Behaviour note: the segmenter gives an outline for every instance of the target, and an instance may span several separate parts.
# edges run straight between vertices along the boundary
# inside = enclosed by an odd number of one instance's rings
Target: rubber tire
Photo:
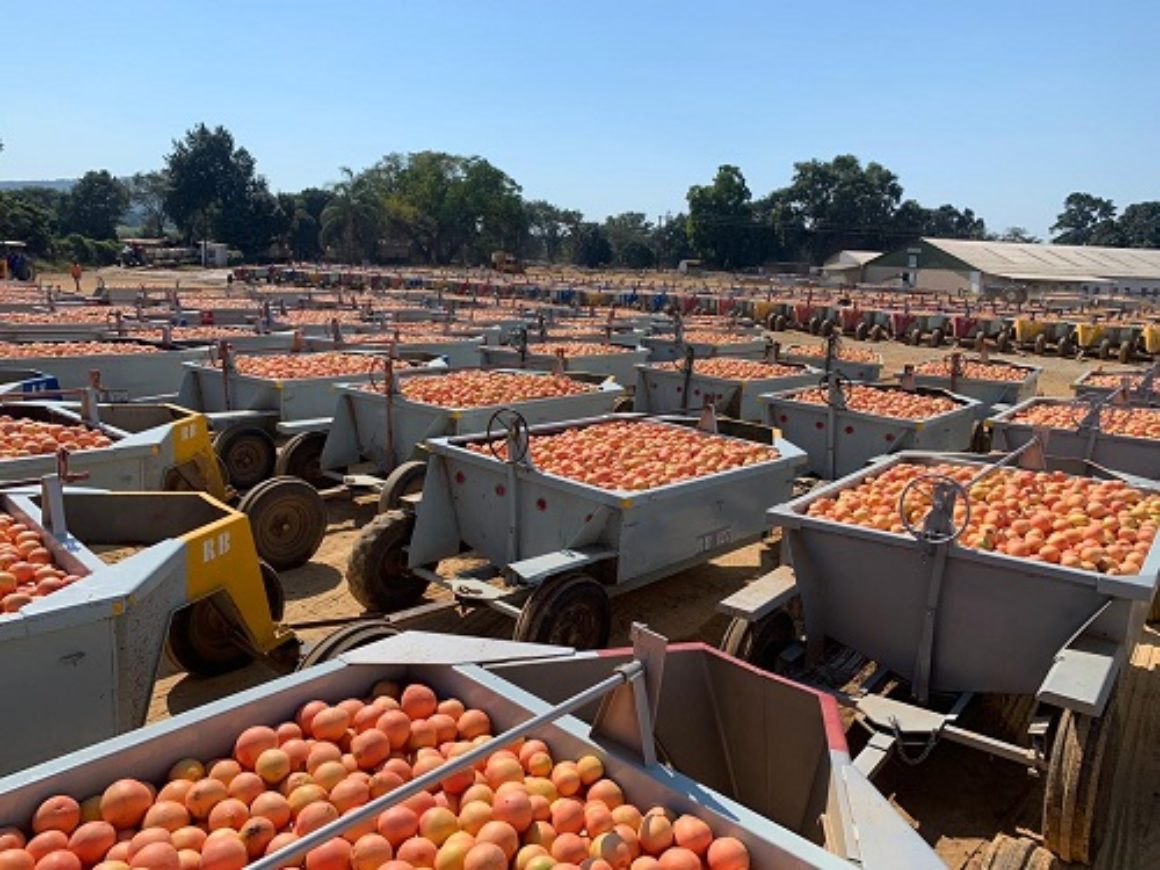
[[[985,849],[980,866],[980,870],[1061,870],[1062,866],[1058,858],[1032,840],[1024,837],[1015,838],[1004,834],[998,834]]]
[[[339,628],[316,643],[302,658],[296,669],[301,670],[331,660],[350,651],[399,634],[398,630],[379,620],[369,619],[361,619]]]
[[[246,650],[233,644],[227,635],[218,632],[228,632],[229,625],[209,596],[192,603],[172,615],[165,642],[165,654],[177,667],[196,677],[213,677],[239,669],[252,662],[252,655]],[[262,579],[271,613],[284,611],[285,600],[280,582],[275,586],[270,585],[263,567]],[[271,597],[273,591],[278,597]],[[274,621],[281,621],[279,615]]]
[[[635,411],[635,403],[633,398],[628,396],[622,396],[615,401],[612,410],[613,413],[629,413]]]
[[[1038,355],[1044,355],[1047,347],[1047,339],[1046,335],[1041,333],[1035,337],[1033,348],[1034,353]]]
[[[429,583],[411,574],[405,567],[405,547],[409,544],[414,525],[414,517],[401,511],[392,510],[378,515],[363,527],[351,550],[346,573],[346,582],[353,597],[369,611],[387,613],[411,607],[421,601]]]
[[[276,446],[271,436],[264,430],[255,427],[240,426],[228,428],[215,436],[213,443],[215,452],[220,456],[225,466],[230,484],[241,491],[247,490],[272,477],[274,473],[277,456]],[[251,453],[238,453],[239,449],[248,449]]]
[[[1010,333],[1006,330],[1004,330],[999,333],[996,344],[998,352],[1003,353],[1009,352],[1011,347],[1011,338]]]
[[[857,324],[854,331],[854,336],[857,341],[865,341],[869,333],[869,327],[864,321]]]
[[[1103,822],[1108,807],[1111,782],[1114,776],[1118,741],[1117,701],[1114,694],[1101,717],[1097,718],[1066,710],[1061,714],[1048,760],[1048,769],[1045,782],[1042,829],[1045,845],[1065,862],[1090,864],[1096,856]]]
[[[942,346],[944,339],[944,334],[941,328],[934,329],[929,337],[929,346],[933,348],[937,348]]]
[[[720,644],[720,649],[727,654],[774,674],[779,671],[779,656],[784,649],[796,640],[796,633],[792,617],[783,609],[778,609],[755,623],[735,617],[728,626]]]
[[[259,556],[278,571],[289,570],[306,564],[318,549],[326,532],[329,519],[325,502],[312,485],[297,477],[282,476],[269,479],[247,493],[237,508],[249,517],[255,545]],[[284,527],[289,519],[289,529],[265,524],[281,518]]]
[[[975,351],[980,352],[984,350],[986,343],[986,338],[985,333],[980,329],[976,334],[974,340],[974,347]]]
[[[427,468],[426,461],[412,460],[400,464],[393,469],[385,480],[381,489],[378,509],[380,513],[404,509],[400,497],[418,492],[421,494]]]
[[[274,622],[279,623],[284,619],[285,613],[286,597],[285,590],[277,571],[266,561],[260,560],[259,565],[264,588],[271,613],[271,617]]]
[[[1108,360],[1111,356],[1111,347],[1112,347],[1110,339],[1105,338],[1100,343],[1098,349],[1098,355],[1101,360]]]
[[[318,490],[331,486],[334,482],[321,473],[320,460],[327,436],[327,432],[303,432],[291,438],[278,453],[274,471],[277,476],[289,476],[302,479]]]
[[[1126,364],[1132,361],[1132,348],[1130,343],[1125,342],[1120,345],[1118,350],[1117,357],[1119,363]]]
[[[773,320],[773,331],[781,332],[786,330],[787,318],[782,314],[777,314]]]
[[[816,335],[820,334],[821,326],[821,317],[815,316],[808,321],[808,330],[811,334]]]
[[[827,319],[823,320],[819,328],[819,334],[824,337],[827,337],[834,332],[836,325],[832,320]]]
[[[990,453],[993,435],[986,425],[984,421],[978,421],[974,424],[969,449],[970,453],[985,454]]]
[[[870,340],[876,343],[882,341],[886,333],[885,328],[880,324],[875,324],[870,331]]]
[[[1065,338],[1060,341],[1057,348],[1058,354],[1060,358],[1071,358],[1074,354],[1074,347],[1070,338]]]
[[[588,574],[575,572],[547,579],[534,590],[525,602],[515,625],[513,639],[518,641],[566,646],[578,650],[600,649],[607,646],[611,627],[611,611],[609,599],[602,585]]]

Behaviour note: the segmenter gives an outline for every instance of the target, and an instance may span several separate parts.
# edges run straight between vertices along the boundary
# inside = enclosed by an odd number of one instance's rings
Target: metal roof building
[[[918,242],[870,261],[864,268],[865,280],[872,282],[898,281],[912,287],[943,291],[966,289],[980,291],[987,285],[1024,284],[1034,291],[1076,290],[1091,293],[1114,291],[1135,295],[1156,295],[1160,290],[1160,250],[1152,249],[1057,245],[992,241],[922,238]]]

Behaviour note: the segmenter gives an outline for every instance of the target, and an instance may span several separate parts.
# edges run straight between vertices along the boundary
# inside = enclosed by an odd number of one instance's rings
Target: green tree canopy
[[[613,249],[607,237],[599,224],[592,222],[586,222],[581,224],[576,228],[574,244],[574,264],[587,268],[595,268],[608,265],[613,259]]]
[[[169,186],[169,180],[165,171],[137,172],[128,181],[130,203],[141,211],[144,216],[142,234],[148,237],[160,237],[164,235],[167,216],[165,204]]]
[[[763,230],[754,220],[754,210],[749,188],[740,169],[732,165],[721,165],[711,185],[693,185],[687,192],[688,209],[687,230],[690,245],[699,256],[713,266],[725,269],[735,269],[750,265],[760,256],[759,247],[755,242]]]
[[[1160,201],[1148,201],[1132,204],[1126,208],[1117,222],[1117,229],[1120,243],[1129,247],[1137,247],[1160,248]]]
[[[380,234],[383,218],[383,205],[371,183],[364,175],[356,176],[350,168],[341,167],[342,180],[335,185],[328,202],[319,214],[320,240],[323,247],[333,248],[343,262],[360,262],[373,256]]]
[[[64,231],[100,240],[115,239],[117,224],[128,209],[130,200],[128,188],[106,170],[87,172],[69,192],[63,203],[61,221]]]
[[[1057,244],[1082,245],[1117,245],[1117,235],[1115,219],[1116,207],[1111,200],[1080,192],[1073,192],[1066,197],[1064,208],[1050,230],[1056,234],[1051,241]]]

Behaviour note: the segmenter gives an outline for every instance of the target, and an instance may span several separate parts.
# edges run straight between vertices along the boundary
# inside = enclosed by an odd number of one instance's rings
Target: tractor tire
[[[415,520],[414,516],[400,511],[389,511],[378,515],[363,528],[351,551],[346,573],[346,580],[352,596],[369,611],[387,613],[407,608],[419,603],[429,583],[413,574],[406,568],[406,548],[409,543]]]

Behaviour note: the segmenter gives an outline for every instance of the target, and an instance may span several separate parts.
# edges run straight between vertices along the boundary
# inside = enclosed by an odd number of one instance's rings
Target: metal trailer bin
[[[923,373],[917,366],[913,376],[915,386],[947,390],[952,393],[976,399],[980,404],[979,411],[986,414],[996,405],[1014,405],[1036,396],[1042,367],[1014,362],[1004,359],[991,359],[980,356],[957,356],[957,352],[937,360],[932,360],[927,364],[947,362],[944,374]],[[985,363],[1013,368],[1026,373],[1020,381],[991,380],[962,376],[958,361],[970,363]]]
[[[1131,404],[1160,405],[1160,384],[1157,380],[1157,368],[1155,365],[1144,371],[1138,368],[1108,369],[1101,367],[1087,371],[1070,385],[1077,399],[1102,399],[1127,387],[1126,397]]]
[[[0,366],[33,369],[55,377],[62,389],[86,388],[92,385],[91,372],[99,371],[101,388],[122,395],[129,400],[172,396],[181,386],[185,364],[207,361],[211,352],[205,347],[149,353],[123,354],[103,352],[78,356],[58,357],[52,356],[0,359]]]
[[[717,412],[734,419],[757,422],[764,418],[760,398],[762,394],[817,384],[821,371],[804,364],[779,362],[769,364],[794,373],[744,380],[716,377],[698,372],[695,359],[690,370],[687,363],[668,368],[653,365],[637,365],[634,399],[634,411],[654,414],[663,413],[698,412],[707,405],[711,405]]]
[[[59,381],[53,376],[31,369],[5,368],[0,370],[0,396],[12,394],[50,393],[60,390]]]
[[[808,660],[820,665],[828,637],[876,662],[874,686],[895,675],[908,682],[915,704],[868,689],[848,698],[874,735],[857,764],[872,771],[896,748],[932,747],[941,737],[1046,773],[1042,823],[1046,845],[1066,861],[1091,862],[1099,837],[1098,794],[1113,772],[1118,730],[1115,721],[1118,677],[1142,627],[1160,577],[1160,548],[1154,540],[1137,574],[1116,576],[957,545],[967,521],[952,510],[974,482],[1016,462],[1025,470],[1049,470],[1038,442],[996,461],[925,453],[903,453],[769,510],[770,524],[780,529],[792,569],[781,567],[720,605],[734,617],[723,647],[772,668],[786,637],[796,638],[795,613],[804,621]],[[899,496],[900,504],[918,486],[936,507],[923,518],[906,523],[910,536],[808,515],[809,507],[904,463],[929,467],[952,463],[975,475],[967,484],[929,472],[911,480]],[[1003,735],[977,734],[956,722],[973,694],[983,694],[993,724]],[[1126,482],[1154,497],[1160,490],[1155,482],[1132,478]],[[787,607],[800,596],[801,611]]]
[[[1099,465],[1151,480],[1160,480],[1160,442],[1154,439],[1109,433],[1101,430],[1096,412],[1117,409],[1116,405],[1106,403],[1093,405],[1083,401],[1040,397],[1031,399],[988,419],[996,449],[1014,450],[1044,431],[1044,426],[1020,420],[1021,415],[1037,406],[1073,407],[1074,428],[1068,429],[1047,428],[1045,450],[1048,455],[1089,461]],[[1152,408],[1139,408],[1138,413],[1160,414],[1160,410]]]
[[[822,405],[798,400],[799,390],[763,395],[759,398],[765,407],[765,423],[779,429],[785,438],[806,452],[809,458],[808,472],[830,480],[855,472],[876,457],[905,450],[965,450],[971,445],[979,402],[938,389],[917,388],[913,391],[920,395],[950,399],[959,406],[955,409],[921,420],[897,418],[851,410],[840,399]],[[900,385],[866,385],[867,389],[894,392],[904,390]]]
[[[417,604],[431,582],[450,588],[457,599],[471,600],[515,619],[514,639],[560,642],[583,649],[605,646],[611,622],[608,598],[667,577],[760,538],[764,530],[760,505],[787,496],[805,455],[790,443],[774,438],[775,456],[750,464],[632,493],[598,487],[537,470],[528,460],[529,438],[640,418],[615,415],[529,427],[516,417],[506,435],[512,462],[469,449],[468,444],[503,444],[495,434],[429,439],[426,446],[431,455],[421,497],[384,514],[365,527],[352,552],[346,578],[353,596],[369,609],[387,613]],[[475,550],[506,583],[502,589],[460,577],[449,581],[430,570],[441,560],[464,551]],[[647,425],[681,427],[653,418]]]
[[[36,716],[10,718],[0,742],[0,771],[9,772],[140,726],[145,720],[163,648],[180,668],[203,675],[221,674],[261,657],[293,663],[298,651],[293,633],[278,626],[284,596],[276,574],[260,565],[245,517],[202,493],[133,494],[61,489],[46,483],[40,493],[31,490],[0,495],[1,508],[41,534],[56,563],[81,579],[0,616],[0,692],[40,711]],[[91,548],[141,548],[113,564],[106,564]]]
[[[636,367],[648,361],[649,353],[648,349],[603,346],[604,352],[573,355],[565,354],[560,358],[554,353],[539,352],[544,348],[553,346],[549,343],[529,345],[529,351],[525,353],[518,348],[508,347],[485,347],[480,349],[483,367],[523,368],[533,370],[552,371],[562,364],[562,370],[566,372],[582,372],[609,377],[626,388],[636,383]]]
[[[768,343],[763,334],[756,334],[745,340],[719,343],[712,339],[705,338],[705,333],[698,331],[691,331],[691,337],[678,339],[675,335],[658,335],[644,336],[641,341],[644,347],[649,349],[649,362],[668,362],[684,358],[690,347],[697,358],[705,358],[717,356],[726,356],[757,360],[764,358],[768,350]]]
[[[312,667],[108,741],[0,779],[0,820],[20,823],[30,818],[38,805],[53,794],[71,794],[79,800],[126,776],[161,786],[177,759],[230,757],[237,736],[246,726],[292,721],[296,711],[313,698],[335,704],[346,698],[365,697],[377,682],[420,683],[487,713],[494,738],[479,749],[482,757],[523,735],[544,741],[557,759],[600,758],[606,775],[623,788],[625,799],[642,808],[656,806],[703,819],[715,836],[733,836],[745,844],[753,867],[848,868],[941,867],[932,851],[851,763],[832,700],[796,684],[763,676],[733,660],[698,647],[653,645],[634,656],[622,653],[595,669],[565,648],[411,632],[385,639]],[[412,780],[335,822],[297,840],[291,847],[299,854],[351,828],[362,817],[370,819],[424,787],[425,780]],[[530,677],[515,666],[527,659],[538,677],[550,673],[555,662],[576,694],[555,704],[514,682]],[[704,678],[709,671],[725,685],[744,687],[750,703],[760,703],[785,743],[770,741],[741,703]],[[691,716],[687,699],[703,698],[703,716]],[[451,759],[432,779],[474,759]],[[594,704],[604,699],[607,711],[590,725]],[[297,864],[289,852],[276,852],[275,861]],[[591,669],[600,678],[582,686],[578,681]],[[654,763],[659,746],[665,747],[666,765]],[[712,768],[709,758],[730,765]]]
[[[211,336],[200,338],[190,336],[191,330],[177,328],[171,331],[170,344],[176,347],[200,347],[208,345],[217,345],[223,341],[228,342],[235,352],[288,352],[293,349],[295,341],[295,333],[291,331],[281,331],[258,333],[251,330],[214,328]]]
[[[481,349],[486,343],[483,335],[457,337],[449,334],[445,340],[408,341],[405,333],[396,338],[391,333],[385,333],[381,336],[374,336],[374,340],[349,342],[345,341],[337,342],[332,338],[307,337],[306,350],[315,351],[373,352],[386,353],[392,349],[401,356],[443,357],[450,368],[466,368],[478,366]]]
[[[843,358],[840,354],[830,359],[830,367],[852,381],[859,382],[872,383],[880,380],[883,360],[880,354],[875,353],[872,360]],[[777,361],[798,364],[803,364],[813,366],[821,370],[825,369],[827,359],[824,344],[815,353],[809,348],[799,345],[791,345],[777,350],[776,357]]]
[[[16,418],[90,428],[102,432],[113,440],[112,446],[71,451],[67,454],[66,465],[68,474],[82,474],[86,486],[117,491],[202,491],[224,501],[228,496],[226,484],[213,449],[207,419],[202,415],[171,404],[92,404],[89,411],[82,404],[34,400],[9,403],[0,401],[0,414]],[[57,471],[62,463],[55,453],[22,457],[0,458],[0,481],[32,481]]]
[[[426,438],[484,432],[495,414],[503,407],[515,410],[532,425],[589,417],[611,411],[624,395],[624,389],[610,380],[593,384],[590,392],[496,405],[465,408],[442,407],[410,400],[394,389],[390,395],[381,390],[371,391],[356,385],[339,385],[333,422],[326,433],[319,457],[320,471],[340,477],[363,462],[369,462],[386,480],[374,481],[381,486],[381,509],[397,508],[401,496],[421,490],[426,466],[426,455],[421,448]],[[442,372],[413,372],[404,370],[396,375],[400,383],[411,377],[440,377]],[[506,369],[496,371],[546,377],[551,374]],[[571,374],[570,379],[584,380]]]

